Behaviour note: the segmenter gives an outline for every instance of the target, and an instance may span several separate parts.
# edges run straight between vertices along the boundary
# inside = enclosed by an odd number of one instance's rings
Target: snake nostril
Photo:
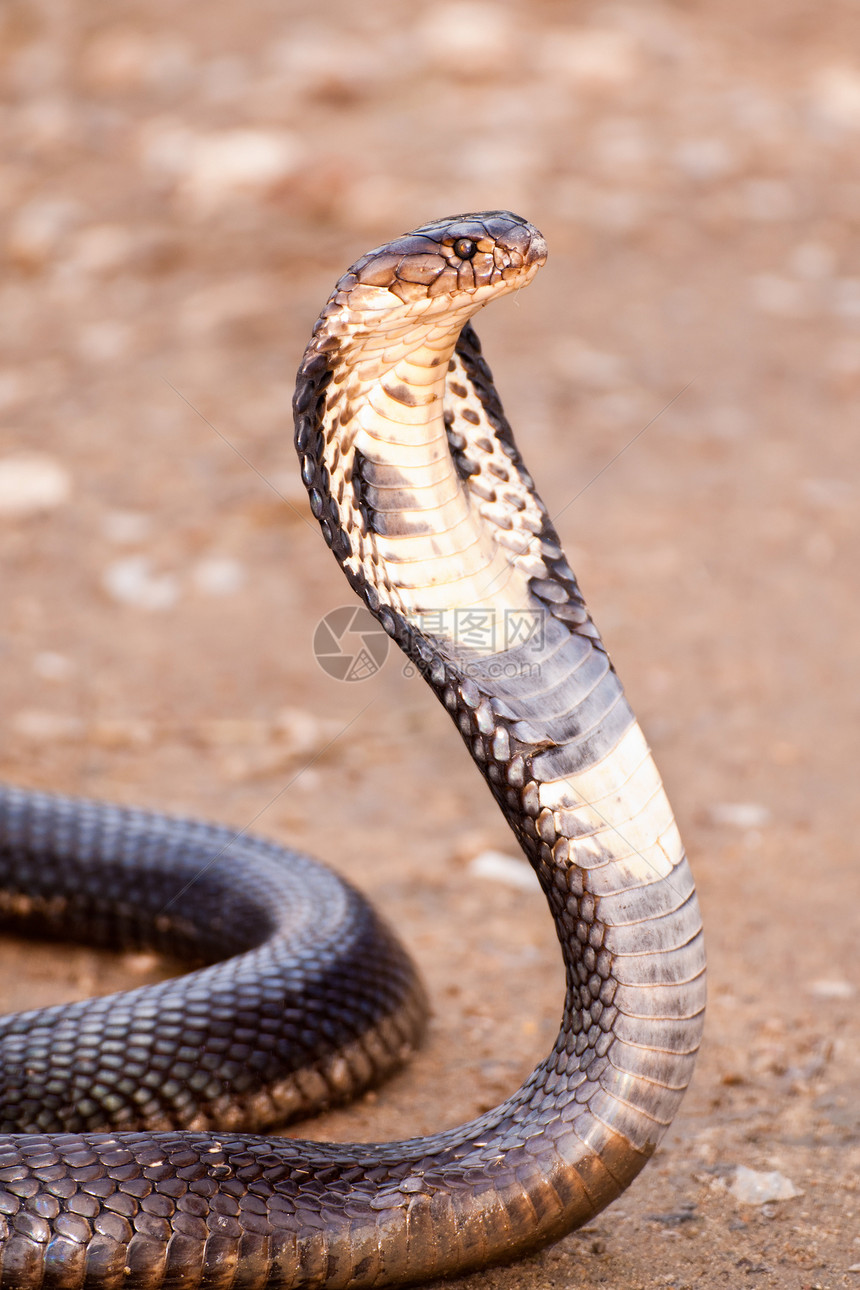
[[[525,258],[525,263],[529,265],[540,262],[543,263],[547,257],[547,250],[546,243],[543,237],[537,231],[531,238]]]

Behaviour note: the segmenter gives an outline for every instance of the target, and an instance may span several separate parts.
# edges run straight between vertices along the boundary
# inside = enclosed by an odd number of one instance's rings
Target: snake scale
[[[547,1058],[501,1106],[456,1129],[398,1143],[339,1145],[257,1136],[250,1133],[366,1086],[404,1059],[420,1038],[426,1004],[406,954],[359,895],[327,871],[268,842],[208,825],[12,788],[0,791],[0,916],[41,935],[82,935],[112,946],[149,945],[203,961],[196,973],[131,993],[6,1019],[2,1026],[3,1098],[0,1144],[0,1284],[13,1289],[378,1286],[460,1273],[522,1256],[587,1221],[626,1187],[653,1153],[688,1084],[700,1036],[704,1004],[704,951],[694,886],[656,769],[508,426],[470,319],[485,304],[528,283],[547,257],[540,233],[510,212],[488,212],[431,223],[364,256],[339,280],[313,331],[298,374],[294,405],[296,440],[312,512],[351,585],[443,701],[542,885],[565,957],[566,994],[559,1036]]]

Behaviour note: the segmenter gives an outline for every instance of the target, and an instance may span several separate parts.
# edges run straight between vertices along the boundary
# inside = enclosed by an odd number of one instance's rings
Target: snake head
[[[362,256],[338,282],[330,302],[329,320],[336,311],[343,325],[353,330],[361,328],[362,314],[367,313],[369,326],[379,327],[379,313],[415,318],[419,314],[428,319],[462,310],[465,318],[496,296],[525,286],[546,259],[546,244],[535,226],[507,211],[461,215],[431,222]]]

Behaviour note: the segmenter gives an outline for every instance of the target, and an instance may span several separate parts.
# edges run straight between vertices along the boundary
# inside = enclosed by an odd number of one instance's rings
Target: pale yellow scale
[[[493,612],[501,619],[507,611],[527,609],[531,603],[527,575],[513,564],[482,519],[451,458],[442,413],[448,359],[456,336],[446,330],[444,344],[432,345],[429,341],[395,361],[380,381],[378,377],[360,403],[355,419],[353,445],[367,460],[402,474],[407,497],[402,510],[422,519],[421,531],[407,536],[373,535],[373,551],[385,566],[392,591],[404,615],[414,621],[436,610],[454,611],[464,608]],[[390,392],[406,388],[418,401],[409,405]]]

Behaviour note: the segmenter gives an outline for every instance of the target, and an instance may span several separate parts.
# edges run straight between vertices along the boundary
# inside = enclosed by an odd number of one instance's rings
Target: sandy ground
[[[839,1287],[860,1285],[860,1061],[856,767],[858,608],[856,584],[860,385],[860,9],[845,2],[437,3],[225,3],[118,0],[107,6],[8,0],[2,10],[0,373],[0,777],[248,825],[316,852],[360,882],[401,930],[423,967],[436,1008],[426,1046],[409,1069],[357,1106],[320,1120],[309,1131],[336,1138],[418,1134],[460,1121],[510,1092],[552,1042],[561,998],[556,946],[541,898],[472,874],[468,863],[487,847],[512,852],[512,842],[441,708],[393,655],[369,681],[334,682],[312,656],[313,626],[350,593],[310,521],[294,467],[289,416],[292,373],[333,279],[364,249],[429,218],[468,209],[513,207],[544,229],[551,261],[529,292],[478,320],[510,417],[661,765],[697,875],[708,936],[710,997],[706,1038],[693,1087],[659,1154],[626,1195],[590,1227],[515,1268],[470,1277],[469,1287]],[[140,982],[154,964],[3,942],[3,1002],[10,1009]],[[729,1190],[738,1165],[783,1174],[799,1195],[762,1206],[741,1204]]]

